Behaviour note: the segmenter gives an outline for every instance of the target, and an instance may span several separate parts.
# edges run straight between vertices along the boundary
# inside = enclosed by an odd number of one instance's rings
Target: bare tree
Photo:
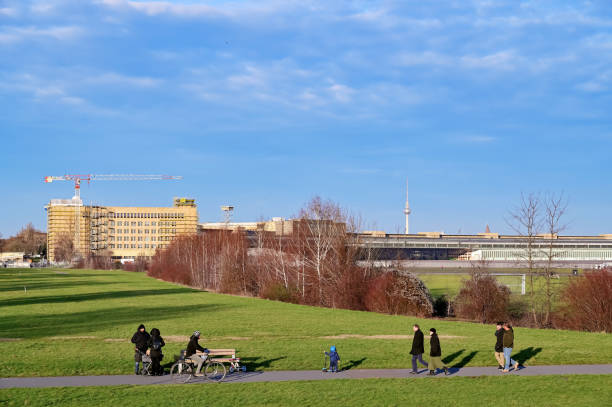
[[[327,283],[326,279],[334,273],[329,267],[338,256],[338,240],[343,238],[346,233],[346,215],[338,205],[330,201],[324,201],[318,196],[312,199],[299,213],[298,232],[303,245],[303,255],[302,260],[306,269],[312,270],[314,274],[317,293],[316,302],[320,305],[330,305],[324,295],[324,287]]]
[[[544,229],[547,235],[548,243],[544,253],[546,260],[544,275],[545,282],[544,289],[544,313],[543,324],[547,327],[552,327],[552,322],[551,318],[555,292],[553,285],[553,279],[555,275],[552,270],[553,262],[559,254],[553,250],[554,242],[558,235],[567,228],[567,224],[563,223],[563,218],[567,208],[567,200],[562,192],[558,195],[554,194],[547,194],[544,201]]]
[[[529,293],[530,310],[534,324],[539,327],[537,288],[538,270],[537,265],[538,249],[536,243],[537,235],[541,233],[542,225],[543,227],[541,202],[540,195],[532,193],[526,195],[521,192],[521,198],[519,206],[510,211],[510,219],[506,221],[512,229],[521,237],[524,239],[526,245],[520,257],[528,269]]]
[[[56,240],[54,256],[54,261],[65,262],[71,262],[75,254],[73,239],[71,233],[61,233]]]

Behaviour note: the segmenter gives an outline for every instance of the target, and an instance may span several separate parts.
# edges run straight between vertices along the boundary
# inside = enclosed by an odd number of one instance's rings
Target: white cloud
[[[420,53],[404,52],[399,54],[394,59],[398,65],[405,66],[429,65],[436,66],[447,66],[453,64],[453,57],[435,52],[431,51],[425,51]]]
[[[232,75],[227,78],[228,85],[235,88],[250,87],[260,87],[268,85],[268,79],[266,73],[260,69],[255,67],[251,65],[247,65],[245,68],[243,73],[236,75]]]
[[[463,136],[459,136],[454,138],[455,141],[463,143],[481,144],[490,143],[496,141],[497,139],[496,137],[485,135],[465,135]]]
[[[18,15],[19,13],[17,9],[15,8],[7,7],[4,7],[0,8],[0,16],[4,15],[5,16],[10,17],[14,17]]]
[[[377,27],[386,28],[391,28],[400,26],[404,29],[412,29],[416,28],[421,29],[426,29],[439,28],[443,26],[442,22],[438,19],[430,18],[414,18],[401,16],[394,12],[387,9],[376,9],[372,10],[365,10],[349,15],[346,19],[358,22],[372,24]]]
[[[512,70],[516,68],[519,63],[523,63],[525,60],[512,50],[505,50],[483,55],[460,55],[458,56],[443,54],[431,51],[425,51],[418,53],[404,52],[393,57],[393,61],[400,66],[421,66],[419,65],[446,67],[455,69],[456,68],[503,70]]]
[[[338,101],[344,103],[350,102],[355,91],[354,89],[348,86],[341,84],[335,83],[327,88],[332,96]]]
[[[81,35],[84,31],[81,27],[75,26],[57,26],[45,28],[41,28],[33,26],[24,27],[8,26],[3,29],[0,33],[0,43],[13,43],[35,39],[52,39],[62,41],[71,40]]]
[[[499,70],[510,70],[515,69],[519,58],[514,51],[510,50],[511,51],[502,51],[482,56],[462,56],[459,60],[464,67],[471,68],[483,68]]]
[[[77,96],[69,91],[70,81],[64,82],[60,80],[51,80],[26,73],[9,75],[8,77],[0,78],[0,89],[2,89],[28,95],[33,102],[47,104],[51,105],[56,104],[70,105],[80,110],[96,114],[107,115],[117,115],[115,111],[93,105],[83,97]]]
[[[140,1],[118,0],[100,0],[99,3],[112,8],[127,11],[136,11],[150,16],[154,16],[162,14],[171,14],[183,17],[190,17],[206,15],[214,16],[227,15],[219,9],[205,4],[187,4],[173,3],[165,1]]]
[[[56,5],[51,3],[36,3],[32,5],[31,4],[30,9],[31,11],[36,14],[47,14],[53,12],[55,9]]]
[[[230,18],[232,19],[241,18],[248,22],[258,16],[267,16],[278,14],[287,10],[293,10],[297,8],[308,8],[308,3],[304,3],[299,1],[279,0],[251,2],[231,2],[214,5],[190,2],[152,1],[114,0],[97,0],[97,3],[111,9],[126,12],[135,12],[149,16],[163,16],[168,15],[183,18],[199,18],[203,17],[222,18]],[[315,10],[311,6],[310,11]]]
[[[579,84],[575,87],[582,91],[594,93],[601,92],[608,90],[609,86],[612,81],[612,71],[606,71],[600,73],[596,75],[591,79],[585,82]]]
[[[101,75],[89,78],[84,81],[95,84],[113,84],[124,85],[143,88],[151,88],[159,86],[163,80],[149,77],[127,76],[112,72],[108,73],[105,73]]]

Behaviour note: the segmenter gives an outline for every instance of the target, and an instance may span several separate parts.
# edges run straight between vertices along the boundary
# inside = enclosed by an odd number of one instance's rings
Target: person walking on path
[[[430,328],[430,359],[429,364],[430,376],[435,376],[437,368],[439,368],[444,370],[445,375],[448,375],[448,367],[442,362],[441,357],[441,348],[438,336],[435,328]]]
[[[200,372],[203,364],[207,358],[208,350],[200,345],[199,345],[198,341],[200,337],[200,331],[196,330],[190,338],[185,354],[186,358],[190,358],[193,362],[197,364],[197,368],[194,376],[203,376]]]
[[[413,325],[414,336],[410,353],[412,356],[412,369],[411,374],[418,374],[417,359],[423,366],[428,367],[427,362],[423,360],[422,356],[424,352],[424,336],[418,324]]]
[[[151,331],[151,336],[148,342],[149,349],[147,352],[151,358],[152,364],[152,375],[157,376],[163,375],[163,370],[160,365],[160,361],[162,360],[163,356],[162,351],[162,347],[166,345],[161,335],[159,329],[153,328]]]
[[[503,343],[504,332],[503,326],[503,322],[498,322],[496,328],[495,337],[496,335],[495,353],[494,351],[495,357],[498,363],[498,369],[504,369],[505,361],[504,362]]]
[[[144,324],[140,324],[137,330],[134,334],[131,339],[131,343],[135,344],[135,348],[134,361],[135,361],[134,368],[134,373],[139,375],[140,362],[142,362],[142,355],[146,353],[150,337],[149,333],[146,332]]]
[[[504,323],[503,327],[504,331],[503,340],[503,352],[505,360],[505,368],[501,371],[505,373],[509,372],[509,366],[510,364],[514,365],[514,370],[518,370],[519,362],[511,358],[511,355],[514,344],[514,335],[513,330],[509,323]]]

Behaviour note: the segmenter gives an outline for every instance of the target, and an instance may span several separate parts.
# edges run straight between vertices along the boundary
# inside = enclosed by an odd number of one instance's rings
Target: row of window
[[[117,221],[117,226],[153,226],[159,225],[160,226],[176,226],[177,221],[158,221],[160,222],[152,221],[130,221],[132,222],[126,221]],[[110,226],[115,226],[115,222],[114,221],[110,221]]]
[[[154,234],[158,233],[163,234],[177,234],[176,229],[171,229],[163,228],[158,230],[154,229],[109,229],[109,233],[112,234],[116,233],[117,234],[126,234],[130,233],[135,234]]]
[[[113,242],[116,240],[117,241],[157,241],[155,240],[164,241],[168,241],[173,240],[173,236],[162,236],[158,237],[154,236],[148,237],[149,236],[144,237],[140,236],[136,237],[137,236],[118,236],[116,237],[112,236],[108,239]]]
[[[133,236],[130,237],[126,236],[124,237],[120,236],[116,236],[118,237],[111,236],[109,241],[115,241],[115,239],[118,241],[147,241],[152,240],[150,241],[155,241],[157,240],[155,236],[150,237],[146,236],[148,237],[137,236],[139,237]]]
[[[111,244],[109,249],[116,249],[114,248],[121,249],[123,248],[128,249],[130,248],[135,249],[135,248],[142,249],[143,247],[146,249],[150,248],[152,249],[165,247],[165,245],[159,244],[160,245],[152,244],[116,244],[118,245]]]
[[[109,213],[109,218],[184,218],[185,213]]]

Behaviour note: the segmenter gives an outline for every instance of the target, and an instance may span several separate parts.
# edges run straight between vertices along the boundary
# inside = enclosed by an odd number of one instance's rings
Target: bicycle
[[[173,364],[170,370],[170,373],[173,380],[178,383],[186,383],[195,377],[196,365],[190,358],[182,358]],[[214,382],[221,382],[225,377],[227,373],[226,368],[222,362],[214,361],[207,357],[202,367],[203,376],[207,379]]]

